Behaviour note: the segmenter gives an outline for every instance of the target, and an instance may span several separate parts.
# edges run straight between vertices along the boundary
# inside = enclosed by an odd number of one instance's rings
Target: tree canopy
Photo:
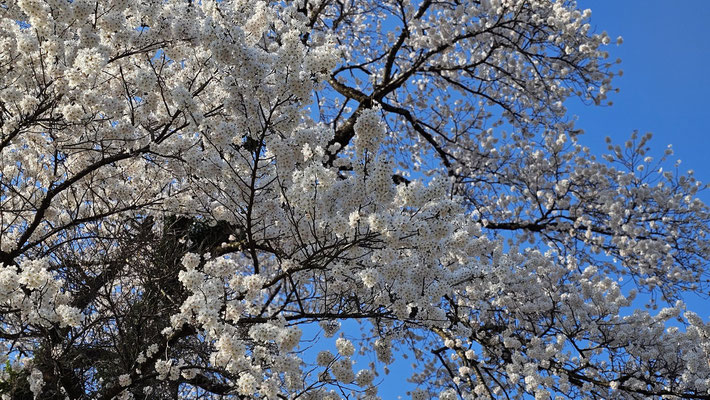
[[[590,10],[579,10],[573,1],[525,0],[299,0],[295,1],[205,0],[3,0],[0,4],[0,362],[0,393],[3,399],[377,399],[378,386],[397,384],[382,371],[397,358],[407,354],[419,365],[410,378],[412,399],[685,398],[710,400],[710,324],[684,305],[685,295],[707,295],[710,213],[696,196],[703,184],[667,165],[672,150],[654,160],[648,146],[650,135],[636,136],[597,157],[577,141],[580,135],[564,103],[575,96],[592,105],[606,103],[618,70],[607,46],[620,40],[590,28]]]

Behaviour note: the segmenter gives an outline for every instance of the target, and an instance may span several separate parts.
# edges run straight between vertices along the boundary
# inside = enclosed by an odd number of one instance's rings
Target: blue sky
[[[609,136],[621,143],[636,129],[641,133],[650,132],[654,134],[650,146],[660,152],[669,144],[673,144],[674,159],[682,159],[681,171],[693,169],[697,178],[706,183],[710,183],[710,163],[707,158],[710,147],[710,130],[708,120],[710,113],[710,0],[692,0],[665,1],[658,0],[578,0],[580,9],[588,8],[592,10],[591,24],[599,32],[606,30],[613,39],[621,35],[625,42],[620,46],[609,46],[611,59],[621,58],[624,74],[613,81],[620,92],[609,97],[615,104],[610,107],[580,107],[570,106],[570,110],[579,116],[577,126],[587,131],[583,141],[594,149],[604,149],[603,138]],[[710,193],[706,191],[700,195],[706,203],[710,203]]]

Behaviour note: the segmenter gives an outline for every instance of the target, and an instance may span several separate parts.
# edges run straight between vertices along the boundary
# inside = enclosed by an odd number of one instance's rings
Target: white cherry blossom
[[[611,36],[591,29],[590,10],[578,10],[575,3],[540,0],[435,1],[246,1],[6,0],[0,8],[0,357],[0,394],[6,398],[307,399],[378,398],[378,385],[402,385],[385,372],[405,356],[416,365],[404,391],[413,399],[533,398],[707,398],[710,391],[710,324],[682,301],[683,296],[707,293],[709,210],[696,196],[704,186],[692,174],[680,175],[668,164],[671,148],[658,158],[649,148],[650,136],[634,134],[625,144],[608,143],[608,154],[595,156],[582,146],[564,104],[571,97],[606,105],[615,90],[611,79],[622,73],[610,59]]]

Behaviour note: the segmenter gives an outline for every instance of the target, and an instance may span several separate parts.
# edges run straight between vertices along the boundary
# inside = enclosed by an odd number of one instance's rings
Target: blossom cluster
[[[375,400],[381,373],[406,352],[416,361],[411,399],[549,396],[616,398],[653,395],[700,398],[710,392],[710,325],[678,301],[681,292],[701,290],[708,258],[707,207],[694,197],[702,185],[692,177],[665,172],[645,153],[649,137],[634,137],[622,147],[609,144],[610,155],[597,161],[578,142],[573,124],[564,121],[564,101],[574,95],[600,104],[612,90],[613,63],[606,60],[610,35],[591,31],[588,12],[569,2],[506,0],[427,2],[275,2],[238,0],[186,2],[7,0],[0,16],[0,357],[25,370],[29,393],[11,393],[17,397],[66,393],[70,397],[130,399],[177,386],[185,398],[244,396],[338,400],[341,396]],[[625,312],[640,301],[620,278],[630,275],[635,286],[665,301],[665,308]],[[357,323],[364,333],[359,339],[349,330]],[[371,364],[361,369],[363,354]]]
[[[17,266],[8,266],[0,264],[0,299],[2,299],[2,306],[8,309],[15,309],[20,311],[8,320],[8,327],[31,323],[40,326],[49,327],[56,323],[62,327],[78,327],[83,319],[82,311],[71,305],[71,296],[63,290],[63,281],[48,270],[52,267],[48,259],[39,259],[37,260],[24,260]]]

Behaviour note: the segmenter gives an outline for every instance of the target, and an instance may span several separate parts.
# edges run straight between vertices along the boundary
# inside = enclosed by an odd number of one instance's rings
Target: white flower
[[[364,369],[359,371],[356,375],[355,380],[358,386],[363,387],[367,387],[365,386],[371,385],[374,379],[374,374],[371,370],[367,369]]]
[[[342,356],[349,357],[353,355],[354,355],[355,351],[354,344],[353,346],[352,342],[344,338],[338,338],[336,341],[336,347],[338,351]]]
[[[373,268],[368,268],[360,273],[360,276],[364,285],[368,288],[372,288],[373,287],[377,284],[378,280],[378,275],[377,271]]]
[[[156,344],[154,343],[149,346],[146,351],[147,357],[151,357],[156,353],[158,352],[159,348],[158,344]]]
[[[78,50],[74,65],[78,69],[87,74],[95,74],[99,72],[107,62],[106,57],[101,53],[95,49],[91,48],[86,48]]]
[[[127,386],[131,385],[132,381],[129,374],[124,374],[119,376],[119,385],[123,387],[127,387]]]
[[[250,396],[254,394],[257,386],[257,380],[252,374],[248,373],[242,373],[237,382],[237,389],[239,393],[245,395]]]
[[[324,320],[319,322],[319,325],[323,331],[326,338],[327,338],[334,336],[336,332],[337,333],[340,328],[340,323],[336,320]]]
[[[290,351],[297,346],[300,340],[302,332],[301,330],[295,327],[287,328],[282,330],[277,339],[283,351]]]
[[[79,326],[83,318],[83,316],[79,309],[69,306],[63,304],[58,306],[57,307],[57,313],[60,318],[62,327],[63,326],[75,327]]]
[[[454,400],[458,399],[458,397],[454,389],[447,389],[445,390],[439,394],[439,400]]]
[[[134,398],[133,394],[129,391],[128,390],[124,390],[115,398],[118,400],[130,400]]]
[[[411,396],[412,400],[428,400],[429,396],[428,396],[427,392],[421,389],[414,389],[416,390],[412,391]]]
[[[343,358],[334,362],[331,367],[333,374],[337,380],[343,383],[350,383],[356,378],[352,369],[352,361],[348,358]]]
[[[158,374],[158,379],[165,380],[171,372],[172,365],[174,360],[159,360],[161,359],[155,361],[155,370]]]
[[[45,384],[42,372],[35,368],[32,368],[30,375],[29,374],[28,379],[30,386],[30,390],[34,395],[35,399],[39,398],[42,392],[42,388],[43,388]]]
[[[197,268],[201,260],[201,258],[199,254],[189,253],[187,253],[183,256],[182,261],[182,265],[188,270]]]
[[[199,371],[195,368],[187,368],[189,369],[184,369],[181,371],[181,375],[186,379],[190,380],[196,377],[198,372]]]
[[[317,356],[316,361],[319,366],[326,366],[330,364],[330,363],[334,361],[335,357],[332,353],[326,350],[323,350],[319,352]]]
[[[370,152],[376,152],[384,137],[385,133],[385,129],[381,121],[380,110],[376,108],[372,108],[363,110],[358,118],[354,126],[356,136],[354,140],[358,154],[363,154],[365,151]]]

